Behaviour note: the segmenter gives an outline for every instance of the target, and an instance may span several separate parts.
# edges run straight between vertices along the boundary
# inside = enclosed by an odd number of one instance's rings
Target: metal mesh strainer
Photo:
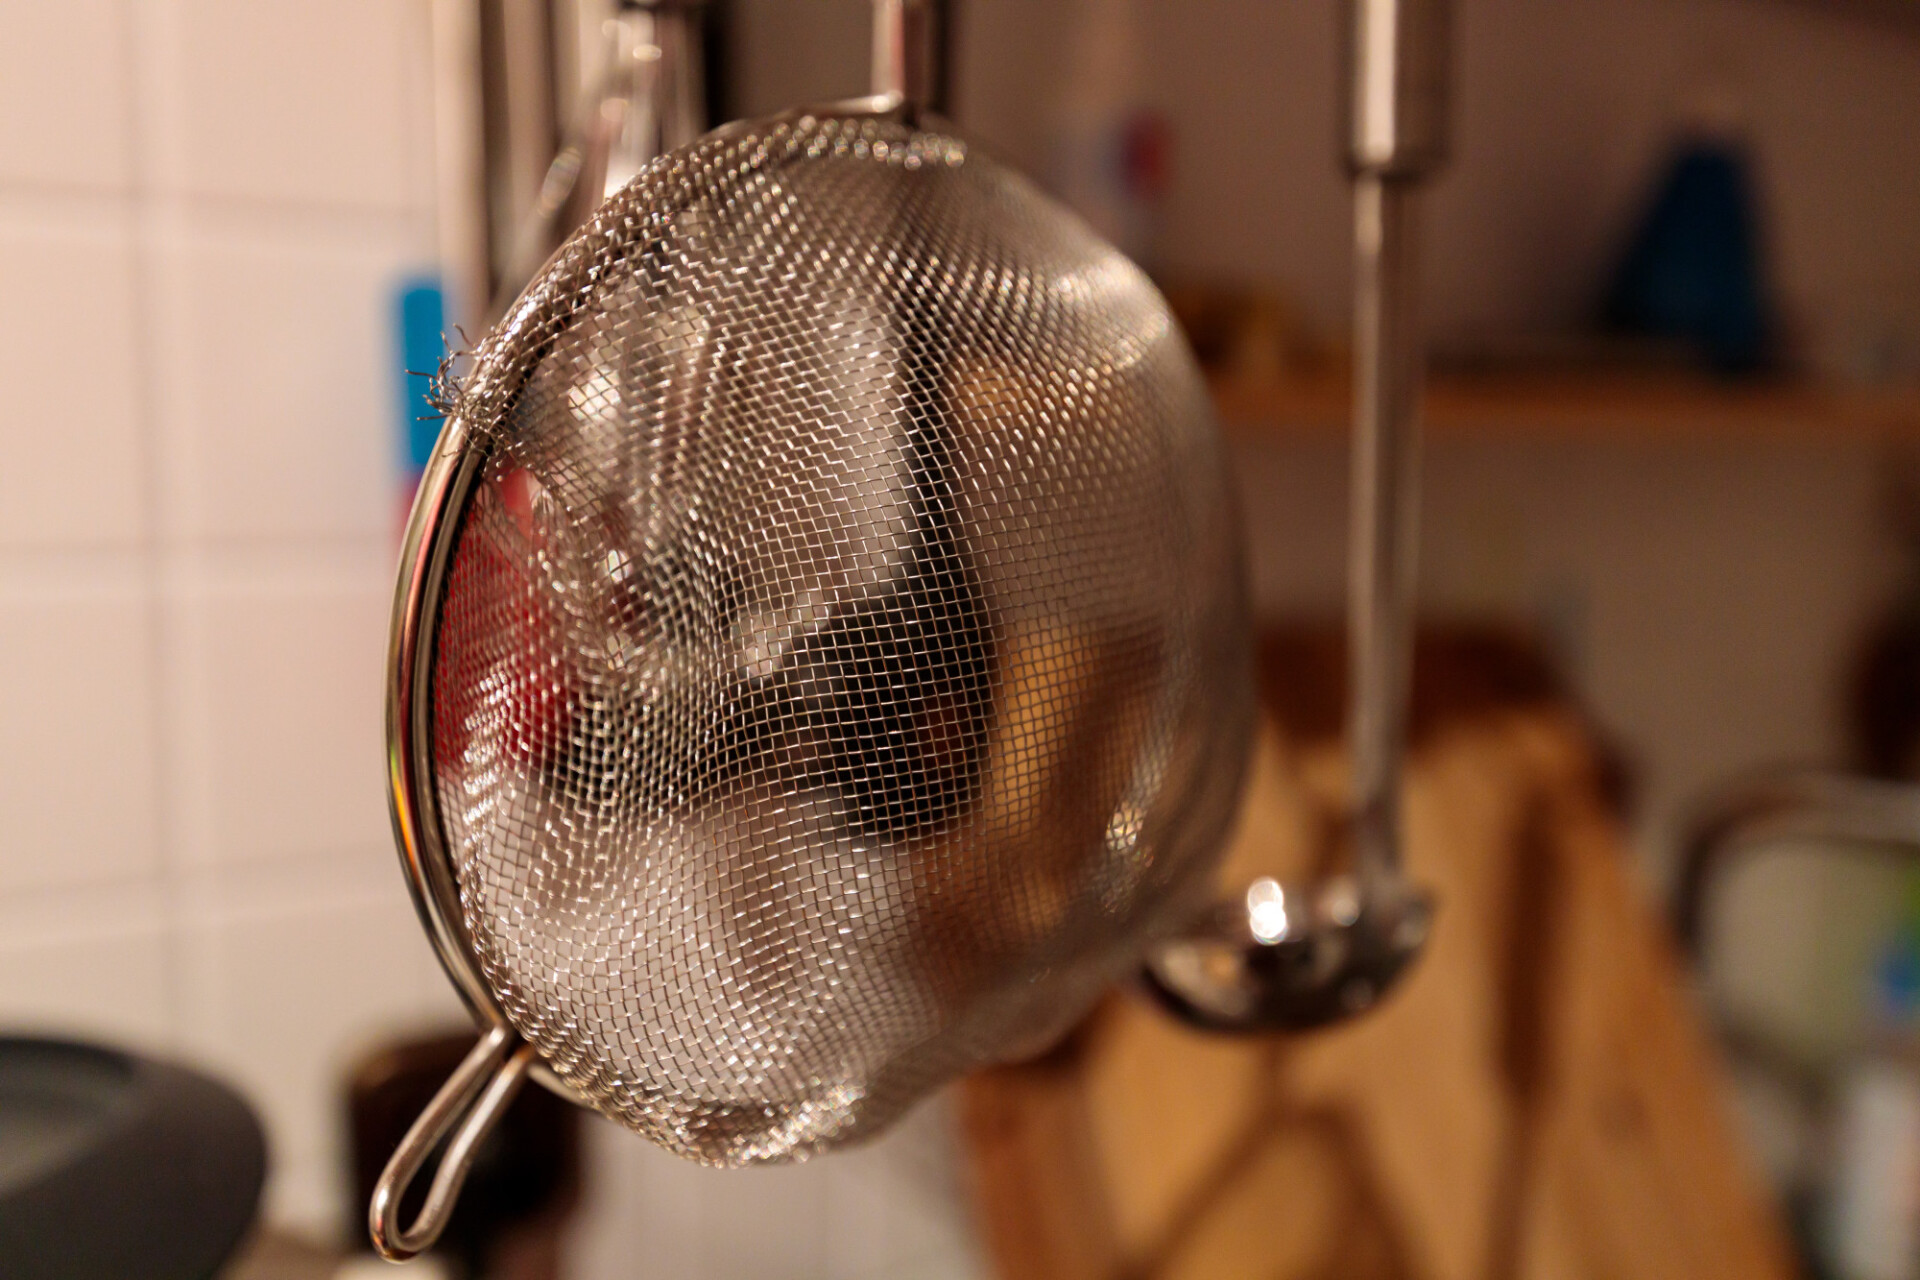
[[[713,1164],[800,1157],[878,1129],[928,1089],[973,1065],[1042,1047],[1201,898],[1238,790],[1251,714],[1233,514],[1205,389],[1160,298],[1138,270],[1024,181],[940,126],[875,102],[726,128],[651,165],[569,241],[476,354],[416,508],[396,624],[392,727],[395,812],[422,910],[456,982],[495,1029],[417,1129],[426,1143],[467,1115],[466,1139],[529,1066],[662,1145]]]

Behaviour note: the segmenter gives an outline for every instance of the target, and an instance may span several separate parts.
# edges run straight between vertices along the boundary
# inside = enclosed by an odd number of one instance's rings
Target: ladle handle
[[[1362,173],[1355,185],[1357,276],[1355,351],[1355,433],[1352,452],[1349,607],[1350,708],[1356,870],[1364,891],[1395,876],[1400,867],[1400,785],[1407,727],[1418,510],[1420,358],[1415,300],[1415,225],[1411,207],[1416,198],[1407,181]]]
[[[1406,740],[1418,519],[1419,417],[1423,362],[1417,299],[1416,184],[1446,158],[1450,0],[1348,0],[1348,82],[1345,93],[1347,158],[1354,177],[1356,270],[1354,433],[1349,573],[1350,683],[1349,733],[1353,762],[1355,860],[1363,894],[1398,879],[1401,859],[1400,781]]]
[[[404,1261],[431,1247],[444,1229],[479,1146],[497,1122],[524,1082],[535,1052],[506,1025],[496,1025],[487,1030],[402,1139],[375,1186],[369,1209],[369,1228],[375,1248],[390,1261]],[[451,1132],[451,1138],[431,1181],[424,1205],[411,1226],[400,1223],[401,1201],[433,1150]]]

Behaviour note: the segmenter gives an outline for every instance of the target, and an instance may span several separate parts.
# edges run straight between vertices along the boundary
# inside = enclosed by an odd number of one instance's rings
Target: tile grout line
[[[135,382],[140,389],[137,421],[144,510],[139,560],[147,617],[151,770],[154,797],[152,820],[160,907],[164,995],[171,1052],[182,1053],[188,1040],[181,851],[176,845],[177,778],[168,744],[174,720],[171,650],[163,551],[160,545],[164,485],[160,455],[162,426],[159,326],[155,202],[152,190],[153,136],[144,102],[155,90],[149,40],[141,39],[154,15],[141,16],[138,0],[120,0],[118,25],[129,88],[125,103],[129,168],[126,198],[132,235],[131,294],[136,331],[134,340]]]
[[[418,235],[421,211],[411,203],[370,204],[302,197],[156,189],[139,176],[140,168],[136,161],[133,174],[122,189],[73,181],[38,181],[0,175],[0,219],[50,206],[88,210],[97,215],[110,215],[137,198],[152,211],[236,230],[272,235],[324,227],[340,237],[358,236],[370,230],[401,230]]]

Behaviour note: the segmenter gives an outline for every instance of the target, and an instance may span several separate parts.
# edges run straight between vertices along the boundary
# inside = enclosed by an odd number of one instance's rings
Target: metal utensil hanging
[[[651,159],[696,140],[706,129],[700,38],[702,0],[622,0],[614,14],[603,23],[599,75],[579,107],[565,142],[549,166],[533,208],[521,220],[489,314],[499,315],[522,290],[565,237],[583,223],[606,197],[625,186]]]
[[[1148,984],[1166,1006],[1188,1021],[1218,1030],[1307,1029],[1369,1010],[1399,980],[1425,943],[1432,911],[1431,898],[1403,875],[1400,799],[1406,731],[1417,535],[1420,395],[1423,365],[1417,301],[1417,206],[1419,185],[1446,159],[1450,0],[1346,0],[1344,109],[1346,160],[1353,176],[1356,266],[1354,431],[1349,576],[1349,747],[1352,762],[1351,871],[1317,884],[1287,885],[1265,878],[1205,917],[1191,933],[1156,952],[1146,968]]]
[[[881,0],[875,96],[728,126],[652,162],[562,246],[476,351],[416,500],[396,602],[388,708],[392,798],[403,861],[426,927],[487,1033],[397,1151],[370,1209],[375,1243],[397,1257],[430,1243],[479,1139],[522,1079],[543,1079],[677,1153],[718,1165],[804,1158],[877,1133],[930,1090],[981,1063],[1033,1053],[1059,1036],[1206,892],[1243,773],[1251,724],[1243,584],[1219,438],[1203,382],[1164,302],[1139,269],[1027,182],[920,108],[916,0]],[[417,1223],[400,1223],[401,1195],[441,1139],[449,1144]]]

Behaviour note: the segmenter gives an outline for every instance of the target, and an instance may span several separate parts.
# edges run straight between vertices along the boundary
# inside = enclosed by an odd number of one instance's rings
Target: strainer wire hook
[[[377,1183],[369,1207],[369,1229],[377,1250],[390,1261],[406,1261],[432,1245],[445,1227],[479,1147],[521,1089],[536,1052],[503,1023],[490,1027],[404,1136]],[[423,1207],[411,1225],[401,1224],[402,1201],[430,1155],[444,1141],[448,1144],[430,1183]]]

